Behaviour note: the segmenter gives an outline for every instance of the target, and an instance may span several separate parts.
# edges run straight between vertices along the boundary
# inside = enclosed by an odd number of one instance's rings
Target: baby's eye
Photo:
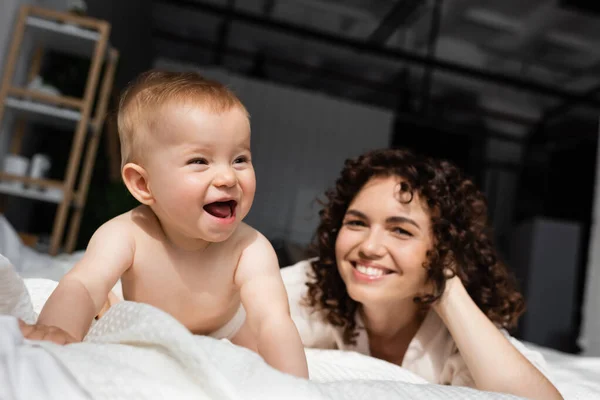
[[[206,159],[202,158],[195,158],[188,161],[188,164],[192,164],[207,165],[208,163],[208,161]]]
[[[234,163],[238,164],[241,163],[245,163],[249,161],[249,158],[246,156],[240,156],[234,160]]]

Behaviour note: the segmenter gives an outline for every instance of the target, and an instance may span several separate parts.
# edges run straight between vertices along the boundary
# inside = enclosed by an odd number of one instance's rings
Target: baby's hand
[[[78,342],[79,341],[65,331],[57,327],[49,326],[38,324],[31,325],[27,324],[21,320],[19,320],[19,326],[24,337],[31,340],[35,340],[50,341],[62,345]]]

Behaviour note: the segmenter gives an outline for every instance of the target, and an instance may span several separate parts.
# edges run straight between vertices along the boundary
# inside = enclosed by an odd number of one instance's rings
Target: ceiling
[[[220,64],[229,69],[288,84],[385,107],[397,107],[400,97],[410,104],[407,109],[421,109],[444,98],[463,99],[466,104],[478,104],[478,115],[473,115],[473,106],[463,109],[473,117],[486,116],[486,124],[492,129],[510,135],[522,135],[547,112],[562,104],[565,110],[596,116],[598,108],[589,107],[590,99],[600,105],[600,90],[594,91],[600,82],[600,15],[565,6],[554,0],[329,0],[155,0],[153,4],[154,41],[157,55],[204,64]]]

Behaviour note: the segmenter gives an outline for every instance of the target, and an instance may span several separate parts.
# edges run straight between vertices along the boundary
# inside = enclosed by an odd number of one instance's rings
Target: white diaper
[[[218,339],[227,339],[231,340],[239,331],[243,325],[246,319],[246,313],[244,308],[241,302],[238,310],[231,320],[224,325],[222,327],[211,333],[208,336]]]

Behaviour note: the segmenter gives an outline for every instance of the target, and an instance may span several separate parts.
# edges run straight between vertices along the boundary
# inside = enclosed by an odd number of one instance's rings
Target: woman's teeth
[[[360,273],[367,275],[371,277],[379,277],[385,275],[386,273],[385,271],[379,268],[369,267],[362,265],[357,265],[356,268]]]

